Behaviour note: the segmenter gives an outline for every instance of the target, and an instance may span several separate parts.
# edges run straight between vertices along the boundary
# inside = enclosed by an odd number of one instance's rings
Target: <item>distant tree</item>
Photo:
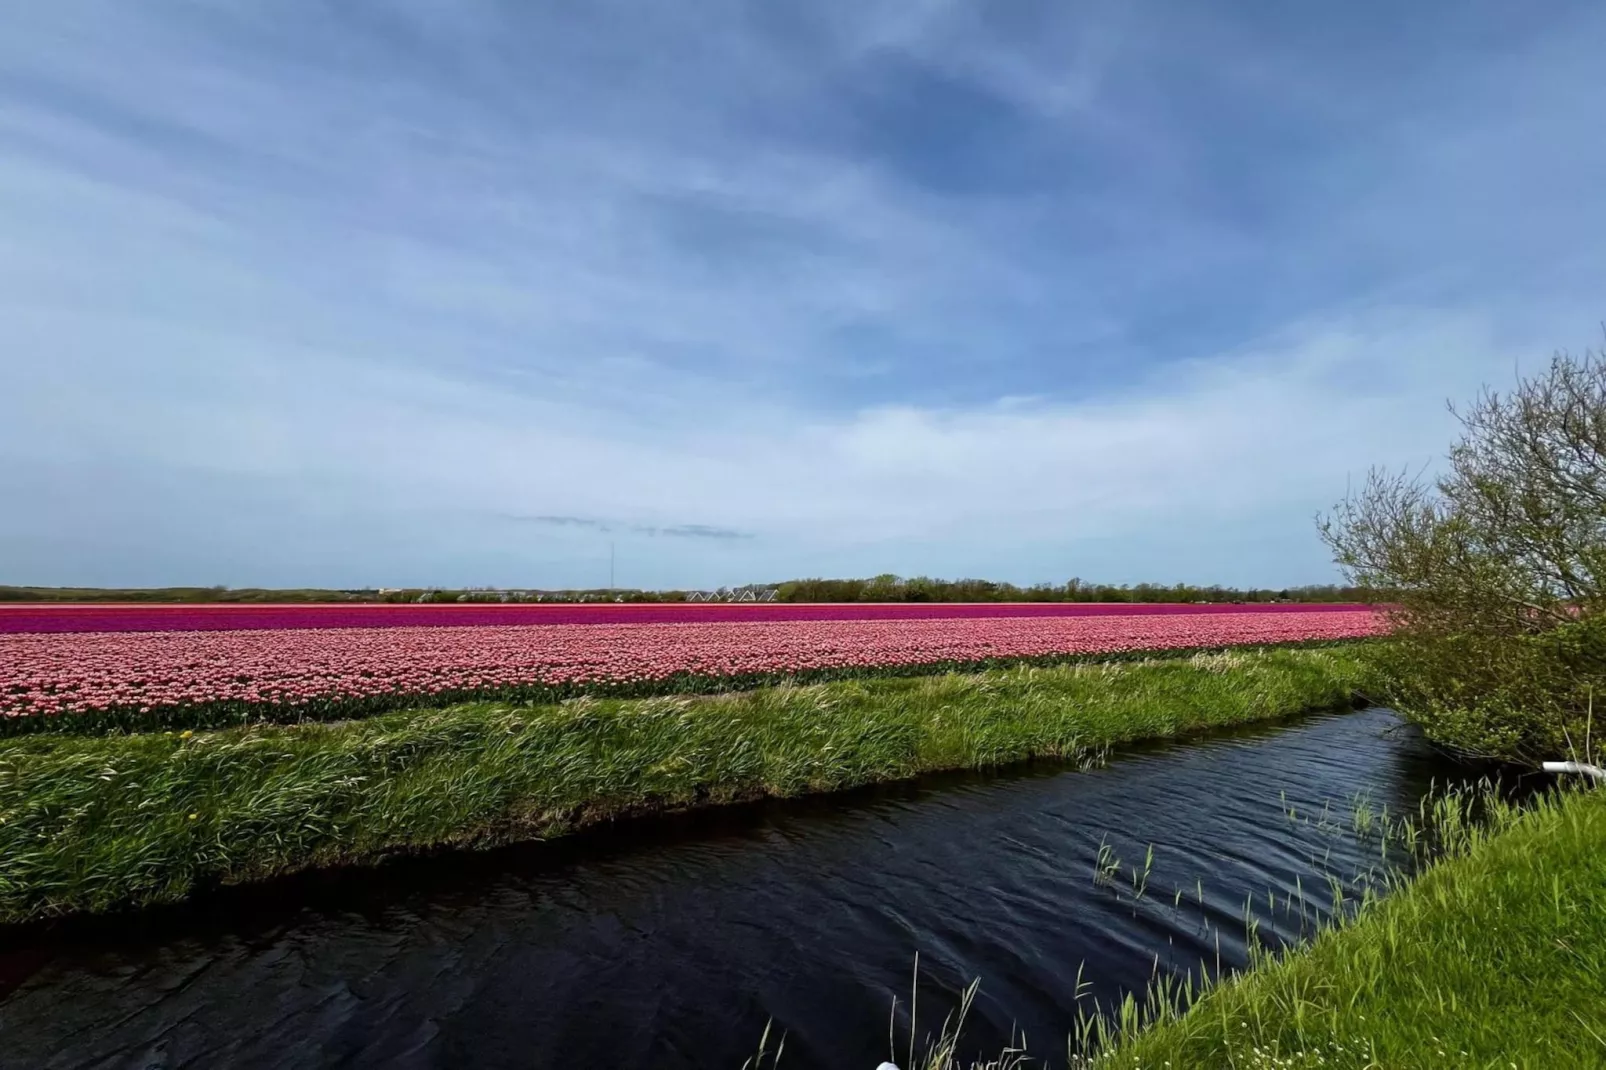
[[[902,578],[890,573],[885,573],[872,578],[864,587],[860,595],[860,600],[868,602],[898,602],[903,600],[904,592]]]
[[[1557,354],[1544,372],[1519,381],[1508,394],[1486,389],[1469,407],[1454,411],[1462,427],[1443,474],[1434,480],[1377,470],[1318,524],[1338,563],[1358,586],[1392,592],[1397,638],[1382,659],[1389,699],[1434,738],[1463,752],[1528,761],[1556,757],[1589,738],[1596,695],[1606,700],[1606,434],[1606,358],[1589,352],[1580,357]]]

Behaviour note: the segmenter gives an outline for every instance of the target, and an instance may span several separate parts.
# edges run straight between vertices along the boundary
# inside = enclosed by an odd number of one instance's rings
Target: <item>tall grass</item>
[[[1367,681],[1362,651],[1343,648],[1222,653],[1168,661],[1006,669],[974,674],[775,687],[737,694],[628,700],[585,698],[548,706],[487,703],[384,715],[361,721],[93,737],[35,736],[0,740],[0,923],[175,901],[209,885],[246,881],[315,866],[372,861],[397,852],[555,836],[590,822],[636,813],[842,789],[940,770],[994,766],[1034,758],[1080,758],[1114,744],[1348,704]]]
[[[1365,884],[1358,903],[1336,890],[1332,915],[1313,942],[1279,955],[1259,943],[1255,915],[1246,907],[1245,923],[1251,962],[1244,972],[1198,980],[1157,975],[1146,992],[1129,995],[1113,1007],[1080,1008],[1067,1059],[1071,1070],[1298,1070],[1467,1067],[1494,1070],[1606,1067],[1606,790],[1552,792],[1518,808],[1488,787],[1430,796],[1416,816],[1388,820],[1374,813],[1358,821],[1383,844],[1434,860],[1410,878],[1397,866]],[[978,984],[973,982],[935,1040],[907,1056],[910,1070],[988,1070],[1023,1066],[1023,1053],[1012,1044],[993,1059],[966,1063],[957,1056],[958,1035]],[[1075,1003],[1084,997],[1079,973]]]
[[[1158,983],[1142,1000],[1130,998],[1108,1016],[1084,1023],[1087,1056],[1072,1063],[1100,1070],[1159,1067],[1229,1067],[1251,1070],[1334,1067],[1606,1067],[1606,791],[1551,794],[1521,811],[1492,796],[1441,796],[1414,834],[1396,823],[1394,834],[1422,850],[1443,852],[1441,859],[1382,898],[1370,891],[1357,914],[1343,914],[1310,945],[1278,958],[1258,951],[1249,971],[1198,993],[1176,983]]]

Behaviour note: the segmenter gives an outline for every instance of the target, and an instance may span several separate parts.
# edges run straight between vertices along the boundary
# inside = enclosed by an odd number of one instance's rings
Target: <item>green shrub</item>
[[[1394,642],[1379,652],[1386,699],[1438,741],[1461,752],[1528,762],[1564,756],[1592,734],[1593,695],[1606,692],[1606,395],[1606,357],[1586,353],[1581,359],[1558,354],[1545,373],[1520,381],[1508,395],[1487,390],[1460,418],[1463,434],[1449,451],[1447,471],[1433,481],[1376,471],[1321,524],[1322,533],[1353,582],[1386,593],[1395,604]]]

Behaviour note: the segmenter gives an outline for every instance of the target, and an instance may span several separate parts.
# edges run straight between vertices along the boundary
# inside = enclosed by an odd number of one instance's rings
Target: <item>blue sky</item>
[[[1589,3],[958,3],[945,0],[660,3],[389,0],[59,0],[12,5],[0,50],[0,583],[580,586],[605,583],[612,542],[621,586],[710,586],[806,575],[922,574],[1280,585],[1335,578],[1310,520],[1371,464],[1425,464],[1453,431],[1443,403],[1599,337],[1606,306],[1605,6]]]

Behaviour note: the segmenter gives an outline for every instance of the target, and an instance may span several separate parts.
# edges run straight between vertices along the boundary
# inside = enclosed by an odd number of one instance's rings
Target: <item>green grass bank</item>
[[[1342,927],[1326,930],[1308,946],[1265,963],[1208,991],[1185,1012],[1132,1034],[1091,1065],[1099,1070],[1122,1068],[1388,1068],[1447,1067],[1495,1070],[1606,1067],[1606,790],[1549,795],[1524,811],[1496,807],[1487,824],[1466,828],[1466,843]]]
[[[1365,651],[1357,646],[1236,652],[1157,661],[1017,668],[916,678],[878,678],[719,695],[620,700],[588,698],[547,705],[480,703],[345,722],[100,736],[36,735],[0,740],[0,924],[177,901],[211,885],[243,882],[311,867],[370,862],[394,853],[552,837],[599,820],[764,797],[834,791],[942,770],[998,766],[1033,758],[1080,759],[1111,745],[1347,705],[1367,686]]]

